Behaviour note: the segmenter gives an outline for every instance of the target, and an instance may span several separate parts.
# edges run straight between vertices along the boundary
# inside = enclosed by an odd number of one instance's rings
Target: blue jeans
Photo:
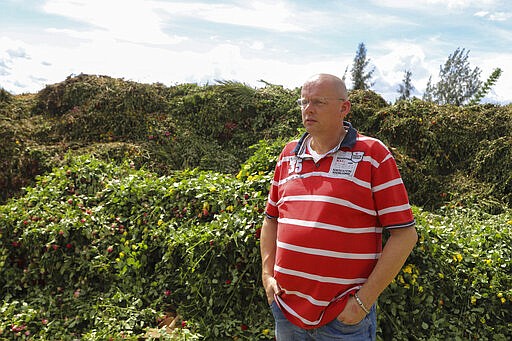
[[[277,341],[304,341],[308,340],[315,341],[330,341],[334,340],[345,341],[376,341],[376,309],[374,304],[371,308],[370,313],[361,321],[355,325],[347,325],[336,319],[321,327],[309,330],[303,329],[295,325],[288,321],[274,300],[271,306],[272,311],[275,321],[275,334]]]

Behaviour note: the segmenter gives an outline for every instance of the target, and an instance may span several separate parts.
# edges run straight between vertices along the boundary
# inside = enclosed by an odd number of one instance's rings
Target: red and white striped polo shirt
[[[382,229],[414,226],[414,220],[405,188],[393,157],[387,147],[379,140],[359,134],[349,123],[345,122],[348,132],[339,148],[315,163],[307,149],[307,133],[301,139],[286,144],[277,163],[266,209],[267,216],[278,218],[277,246],[274,276],[283,291],[282,295],[276,297],[276,301],[287,318],[293,323],[305,329],[317,328],[330,322],[343,310],[349,293],[356,291],[367,279],[382,252]]]

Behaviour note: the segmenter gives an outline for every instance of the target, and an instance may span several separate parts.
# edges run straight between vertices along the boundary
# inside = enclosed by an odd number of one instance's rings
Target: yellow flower
[[[444,279],[444,275],[442,273],[438,273],[438,277],[442,279]]]
[[[270,331],[269,329],[264,329],[262,332],[263,335],[268,335]]]
[[[404,267],[403,272],[406,273],[407,273],[411,274],[412,272],[412,266],[410,265],[406,265],[408,266]]]
[[[233,205],[229,205],[231,206],[226,207],[226,211],[231,212],[234,210],[234,206]]]
[[[462,260],[462,255],[460,253],[456,253],[458,254],[453,255],[453,260],[456,261],[461,262]]]
[[[506,299],[504,297],[500,297],[502,298],[500,299],[502,304],[505,304],[506,303]]]
[[[157,223],[158,225],[159,226],[160,226],[165,222],[161,219],[159,219]]]
[[[507,224],[512,225],[512,220],[509,220],[507,223]]]
[[[492,262],[492,260],[490,259],[485,259],[484,262],[488,265],[490,265]]]
[[[503,296],[503,292],[502,294],[501,292],[497,294],[498,299],[499,298],[502,298]]]

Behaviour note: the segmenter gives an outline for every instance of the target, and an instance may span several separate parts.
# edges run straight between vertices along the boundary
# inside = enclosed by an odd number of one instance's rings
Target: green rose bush
[[[186,170],[163,176],[133,167],[129,161],[116,165],[85,156],[68,158],[64,165],[37,179],[36,186],[26,189],[25,195],[0,207],[0,288],[3,299],[0,309],[0,337],[7,339],[71,340],[164,338],[173,339],[273,339],[273,323],[260,282],[259,234],[274,157],[268,157],[283,146],[281,141],[272,144],[262,141],[261,146],[235,176],[210,171]],[[453,339],[506,340],[511,336],[512,291],[511,287],[512,219],[510,211],[497,215],[479,213],[477,208],[446,206],[442,215],[425,212],[415,206],[420,241],[400,274],[380,298],[379,339],[402,340],[408,337],[419,340]],[[171,330],[161,323],[173,316],[176,328]]]

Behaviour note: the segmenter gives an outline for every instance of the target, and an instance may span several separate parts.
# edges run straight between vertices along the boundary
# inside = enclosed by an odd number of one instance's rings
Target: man
[[[361,135],[344,119],[351,108],[344,82],[336,76],[325,74],[312,76],[303,86],[299,103],[306,132],[299,140],[288,143],[283,150],[277,163],[273,182],[271,187],[261,234],[262,280],[275,319],[277,340],[376,340],[376,322],[375,303],[378,297],[400,271],[417,240],[414,220],[403,183],[391,153],[379,140]],[[382,231],[389,231],[390,236],[382,249]]]

